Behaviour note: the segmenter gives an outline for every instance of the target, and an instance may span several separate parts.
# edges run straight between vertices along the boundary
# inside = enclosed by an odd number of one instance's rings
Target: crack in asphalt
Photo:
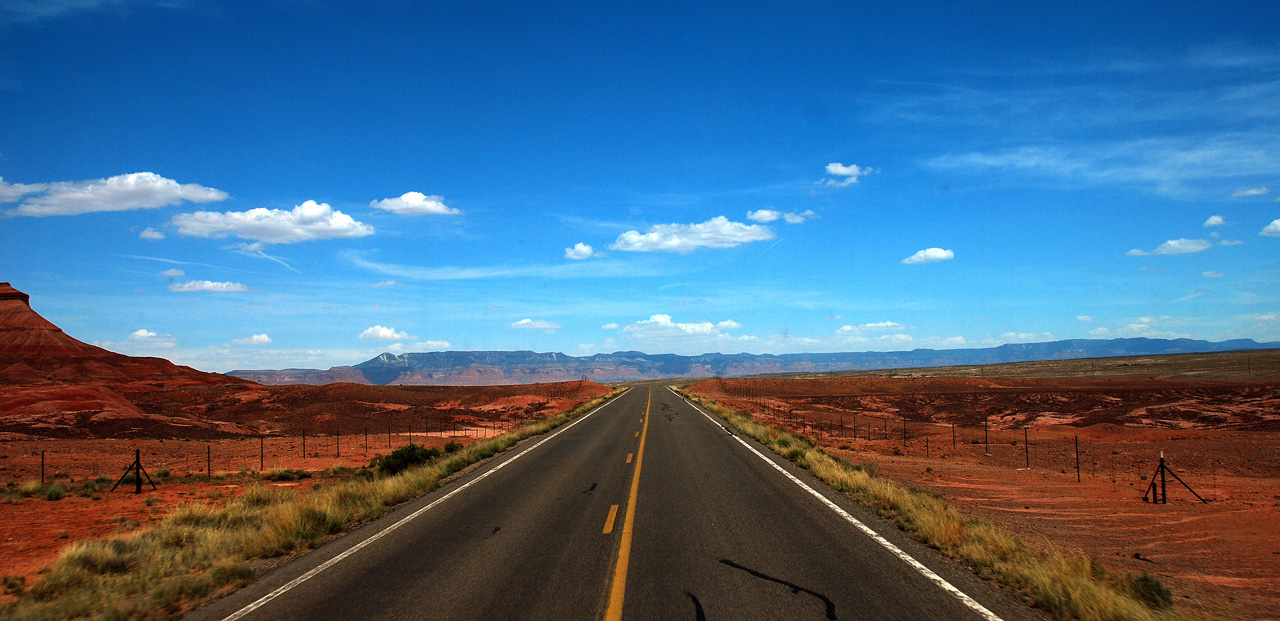
[[[702,606],[698,598],[693,594],[687,591],[685,593],[693,602],[695,610],[695,621],[706,621],[706,616]]]
[[[837,619],[834,603],[824,595],[820,593],[768,575],[764,573],[741,565],[727,559],[720,559],[719,562],[730,567],[741,570],[761,579],[777,583],[785,586],[791,589],[793,594],[797,594],[803,592],[819,599],[825,604],[826,612],[826,618],[833,621]]]

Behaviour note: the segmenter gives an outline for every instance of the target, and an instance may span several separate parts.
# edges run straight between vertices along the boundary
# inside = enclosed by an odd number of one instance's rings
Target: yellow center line
[[[633,453],[628,453],[626,460],[626,463],[631,463],[634,455]]]
[[[614,570],[608,605],[605,616],[606,621],[620,621],[622,617],[627,575],[640,477],[650,409],[652,393],[650,389],[645,412],[643,432],[636,455],[635,467],[624,520],[617,560]]]
[[[638,432],[635,432],[635,437],[639,437],[641,432],[640,431],[636,431]]]
[[[602,534],[611,534],[618,509],[618,505],[611,505]]]

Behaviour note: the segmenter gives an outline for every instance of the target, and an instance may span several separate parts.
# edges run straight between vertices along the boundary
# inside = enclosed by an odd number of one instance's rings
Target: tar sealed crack
[[[805,593],[819,599],[825,604],[826,618],[833,621],[837,619],[834,603],[828,598],[822,594],[774,577],[738,564],[730,560],[724,559],[720,559],[720,563],[736,569],[741,570],[761,579],[777,583],[785,586],[791,589],[793,594]]]

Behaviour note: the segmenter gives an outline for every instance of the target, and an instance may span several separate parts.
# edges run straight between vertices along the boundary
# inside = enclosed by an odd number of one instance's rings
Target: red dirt
[[[829,380],[728,380],[704,382],[690,386],[690,391],[816,439],[832,453],[857,462],[875,460],[886,477],[943,494],[969,515],[992,520],[1033,543],[1080,550],[1110,569],[1154,574],[1172,588],[1179,610],[1245,618],[1280,618],[1280,384],[1273,382],[1054,379],[992,380],[962,378],[860,379]],[[1154,505],[1141,500],[1162,452],[1179,475],[1209,503],[1203,504],[1171,477],[1167,478],[1169,504]],[[1074,439],[1079,438],[1081,482],[1076,482]]]

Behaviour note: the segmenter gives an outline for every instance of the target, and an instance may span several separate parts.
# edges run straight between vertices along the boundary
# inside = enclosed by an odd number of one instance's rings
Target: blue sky
[[[653,353],[850,351],[991,346],[999,343],[1125,336],[1280,339],[1280,6],[1273,2],[1072,4],[1045,9],[1022,3],[783,3],[764,5],[458,3],[163,0],[13,0],[0,7],[0,278],[33,295],[34,308],[78,338],[130,354],[158,355],[208,370],[353,364],[379,353],[449,349],[526,349],[582,354],[635,349]]]

